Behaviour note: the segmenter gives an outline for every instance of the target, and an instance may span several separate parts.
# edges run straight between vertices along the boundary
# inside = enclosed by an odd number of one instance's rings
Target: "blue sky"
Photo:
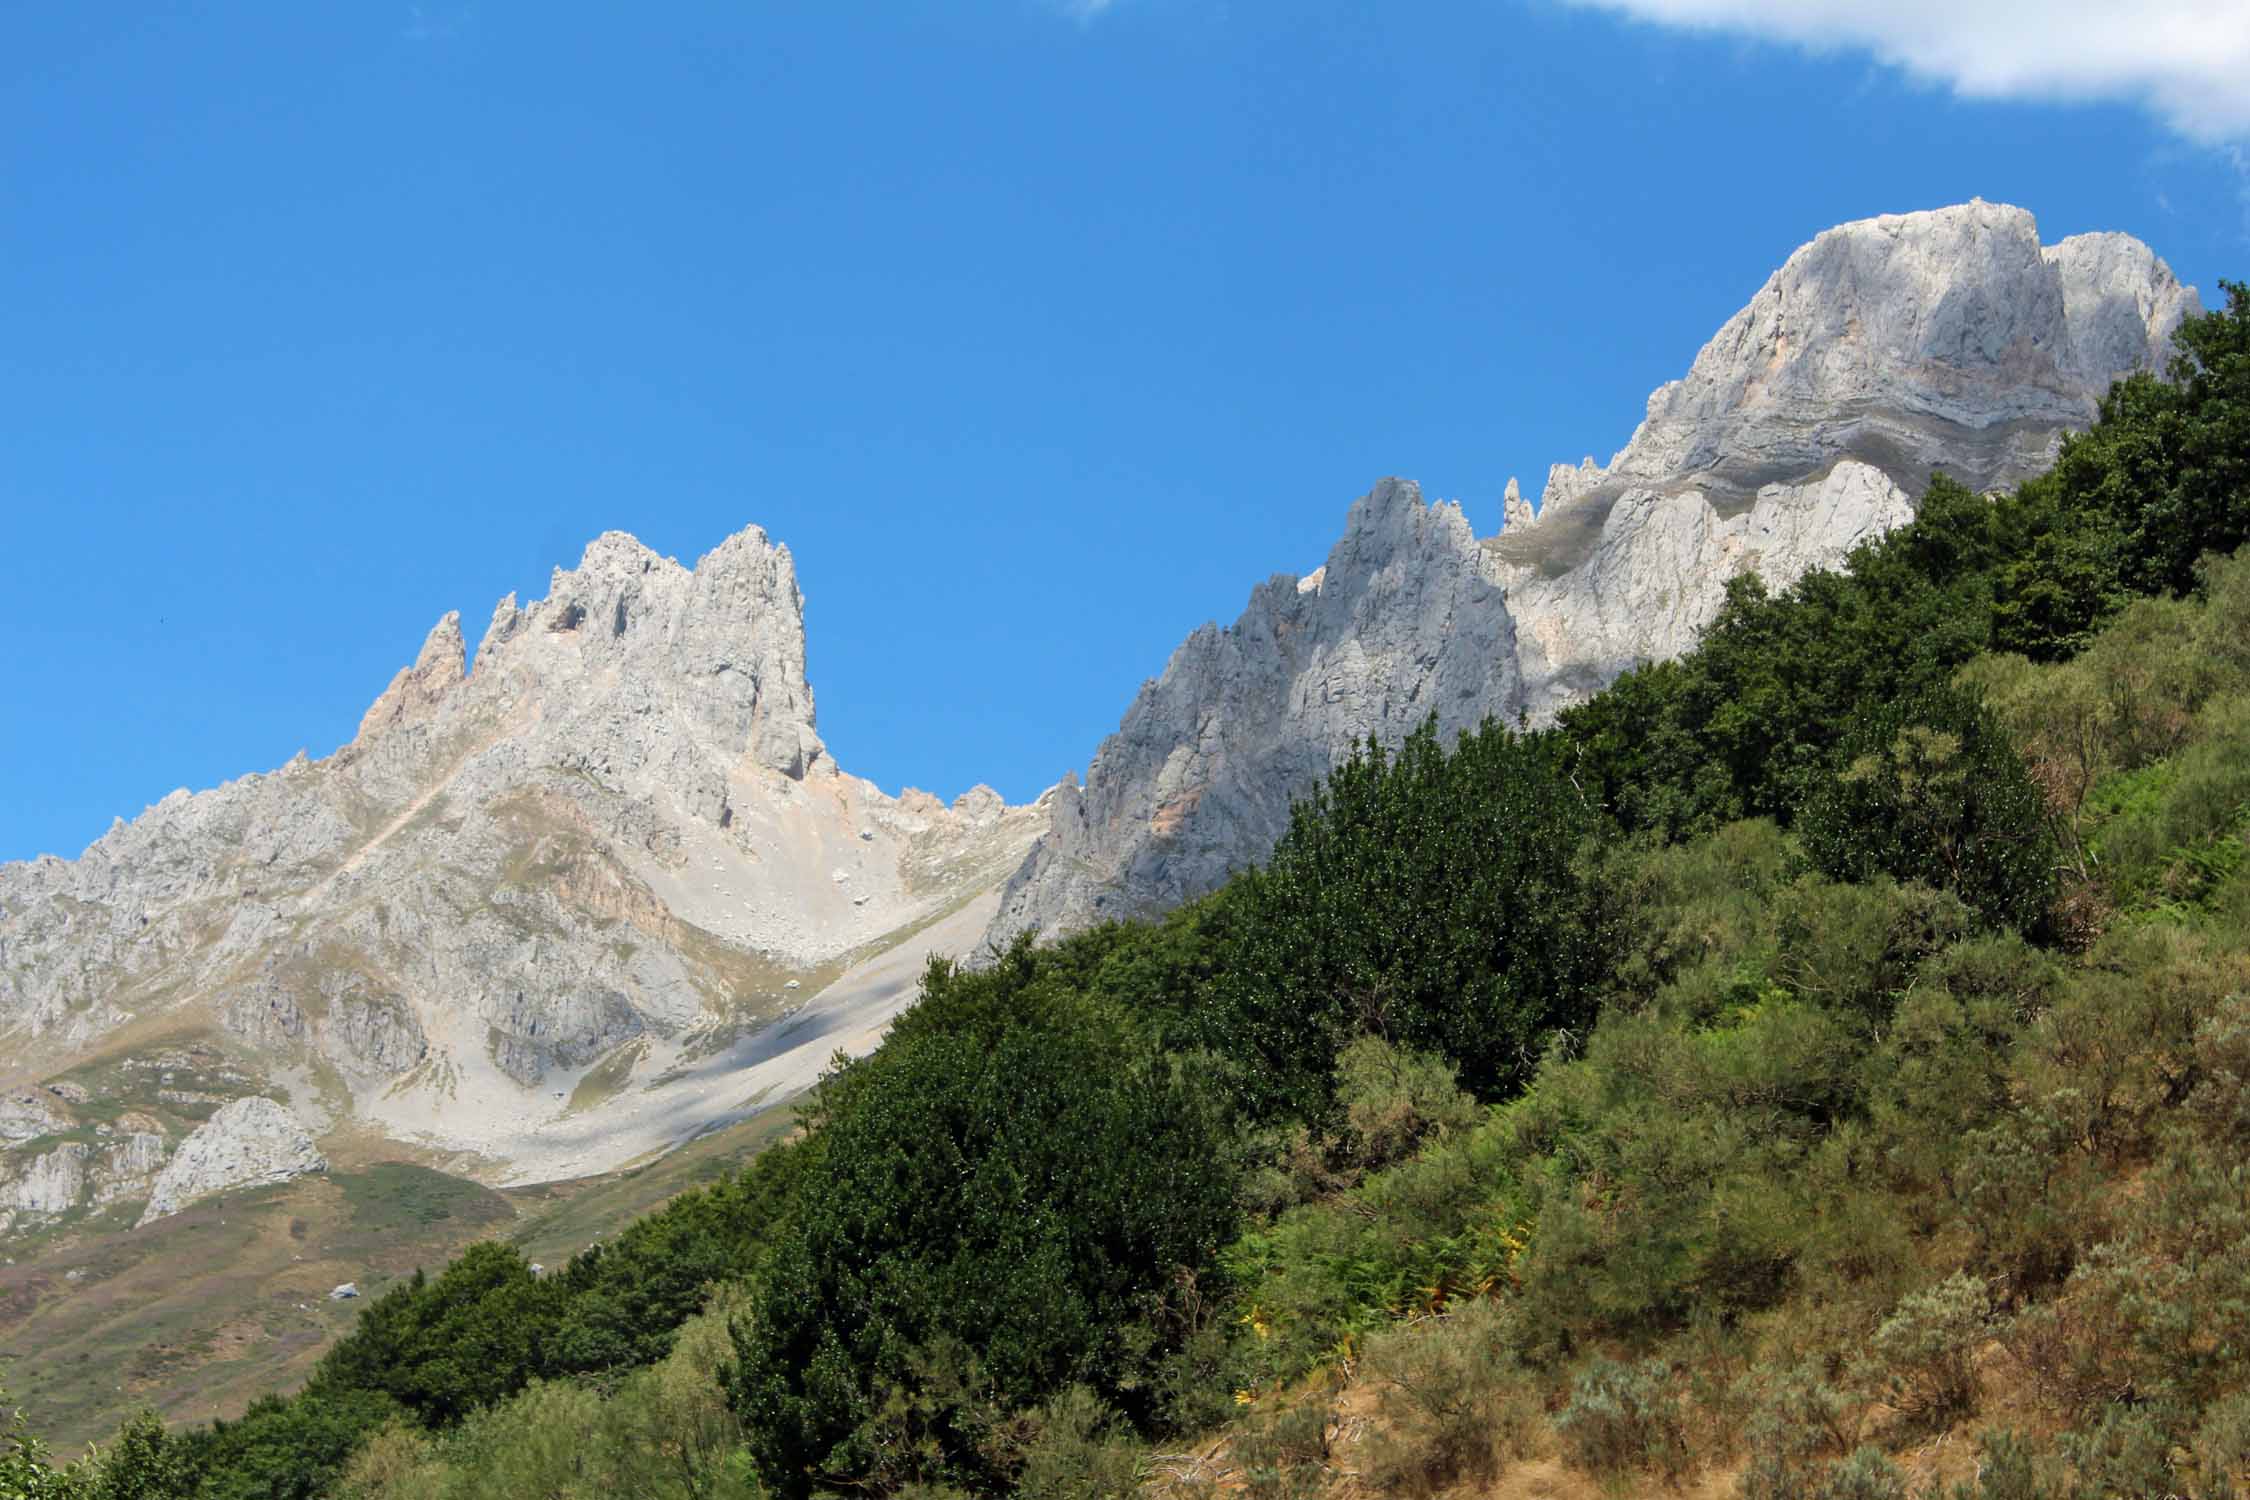
[[[504,590],[528,597],[609,527],[689,560],[751,522],[791,545],[803,579],[822,732],[847,770],[952,795],[981,779],[1020,800],[1086,759],[1188,629],[1236,614],[1254,581],[1319,563],[1352,500],[1385,474],[1408,475],[1494,530],[1504,481],[1620,445],[1643,404],[1797,244],[1836,221],[1983,196],[2031,207],[2047,238],[2111,227],[2142,235],[2203,291],[2250,272],[2240,121],[2228,115],[2231,34],[2168,58],[2090,68],[2045,26],[2037,73],[1978,71],[1980,38],[1939,29],[1892,37],[1845,3],[1822,30],[1766,17],[1758,0],[1341,4],[1334,0],[817,0],[624,7],[478,0],[467,6],[245,0],[221,7],[11,6],[0,82],[0,859],[71,853],[164,794],[334,749],[440,613],[458,607],[473,637]]]

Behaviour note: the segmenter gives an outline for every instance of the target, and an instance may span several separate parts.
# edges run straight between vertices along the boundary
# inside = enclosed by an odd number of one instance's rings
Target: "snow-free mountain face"
[[[2029,214],[1980,203],[1831,230],[1795,255],[1697,357],[1609,465],[1556,466],[1536,514],[1510,484],[1502,533],[1481,539],[1460,510],[1388,480],[1355,505],[1325,567],[1261,584],[1234,626],[1197,631],[1135,701],[1086,776],[1021,809],[980,788],[950,805],[911,790],[895,799],[840,770],[818,734],[791,556],[752,528],[687,568],[611,532],[527,608],[503,599],[470,667],[457,617],[446,616],[336,754],[164,801],[72,860],[0,865],[0,1234],[303,1171],[342,1142],[414,1143],[455,1170],[520,1183],[613,1168],[804,1088],[835,1049],[872,1047],[929,952],[1154,910],[1201,893],[1272,848],[1296,799],[1368,736],[1393,744],[1433,714],[1448,733],[1490,718],[1545,720],[1639,661],[1685,650],[1741,572],[1783,583],[1907,519],[1934,469],[1989,488],[2035,472],[2118,374],[2164,361],[2169,333],[2197,301],[2144,245],[2120,235],[2081,236],[2043,249]]]
[[[1042,819],[981,788],[948,805],[913,790],[895,799],[838,769],[815,731],[798,589],[790,554],[753,527],[687,568],[610,532],[528,608],[504,598],[468,671],[457,616],[443,618],[340,751],[195,795],[179,791],[74,859],[0,865],[0,1117],[16,1147],[0,1154],[0,1217],[33,1222],[151,1189],[164,1160],[215,1105],[273,1095],[314,1135],[350,1126],[430,1147],[478,1174],[519,1181],[605,1170],[805,1086],[837,1045],[870,1046],[931,945],[969,946]],[[847,972],[888,955],[871,978]]]
[[[1906,521],[1935,470],[1979,489],[2009,486],[2049,465],[2064,432],[2087,426],[2114,378],[2167,364],[2171,330],[2200,304],[2145,245],[2123,234],[2083,235],[2043,248],[2028,212],[1981,202],[1842,225],[1799,250],[1699,353],[1686,376],[1650,396],[1645,421],[1608,465],[1554,466],[1536,514],[1510,481],[1501,533],[1479,540],[1457,506],[1425,505],[1414,485],[1387,480],[1349,510],[1345,533],[1321,569],[1260,584],[1234,626],[1198,630],[1136,698],[1086,774],[1050,797],[1050,825],[1007,886],[991,940],[1148,913],[1203,893],[1271,850],[1298,799],[1368,736],[1394,744],[1433,714],[1447,736],[1492,717],[1544,722],[1638,663],[1682,653],[1721,606],[1728,580],[1750,571],[1779,586]]]

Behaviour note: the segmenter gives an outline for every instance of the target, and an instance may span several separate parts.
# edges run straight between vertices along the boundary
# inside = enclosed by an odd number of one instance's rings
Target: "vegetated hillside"
[[[133,1233],[124,1222],[90,1234],[59,1229],[13,1242],[0,1266],[0,1369],[53,1443],[72,1451],[107,1436],[138,1407],[151,1407],[175,1423],[237,1416],[258,1396],[305,1380],[328,1346],[352,1328],[362,1301],[330,1299],[329,1292],[346,1281],[371,1298],[425,1266],[440,1265],[480,1238],[503,1237],[532,1261],[557,1265],[683,1191],[726,1174],[794,1126],[794,1108],[782,1104],[620,1174],[502,1191],[400,1156],[392,1144],[366,1137],[330,1146],[328,1172],[209,1200]]]
[[[71,1477],[0,1456],[19,1492],[78,1496],[1100,1495],[1735,1492],[1750,1497],[2234,1495],[2250,1463],[2250,595],[2250,290],[2230,285],[2228,309],[2185,324],[2173,380],[2126,380],[2048,476],[1994,501],[1942,490],[1914,523],[1775,597],[1741,585],[1702,645],[1533,734],[1502,727],[1364,753],[1300,807],[1268,864],[1157,923],[1111,925],[968,972],[938,962],[882,1048],[830,1076],[799,1138],[541,1279],[499,1244],[378,1298],[300,1392],[226,1425],[171,1435],[144,1421]]]

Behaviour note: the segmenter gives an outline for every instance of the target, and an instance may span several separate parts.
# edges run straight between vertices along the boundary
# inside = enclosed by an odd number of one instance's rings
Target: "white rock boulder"
[[[268,1097],[250,1097],[225,1105],[186,1139],[155,1182],[149,1204],[135,1227],[141,1227],[213,1195],[235,1188],[280,1183],[308,1173],[324,1172],[328,1166],[305,1129],[285,1107]]]

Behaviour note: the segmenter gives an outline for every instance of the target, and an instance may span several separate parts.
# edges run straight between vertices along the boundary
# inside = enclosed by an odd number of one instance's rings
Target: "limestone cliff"
[[[210,1102],[270,1094],[316,1133],[351,1119],[518,1180],[608,1168],[755,1104],[753,1087],[728,1083],[729,1064],[765,1058],[756,1038],[856,961],[883,951],[991,889],[1019,860],[1042,818],[980,789],[950,806],[917,791],[894,798],[838,769],[816,731],[797,581],[790,553],[752,527],[687,568],[614,531],[599,538],[528,607],[503,598],[470,666],[457,615],[444,616],[338,752],[193,795],[181,790],[72,859],[0,866],[0,1136],[21,1144],[0,1166],[0,1197],[31,1213],[90,1202],[104,1141],[74,1140],[39,1150],[65,1100],[19,1087],[69,1070],[75,1085],[122,1098],[141,1036],[198,1037],[239,1081],[214,1085]],[[166,1148],[209,1106],[200,1104],[159,1136]]]
[[[1141,691],[1079,785],[1051,800],[1051,824],[1006,887],[990,939],[1149,912],[1208,890],[1270,851],[1291,806],[1366,735],[1393,743],[1432,713],[1448,736],[1492,716],[1543,722],[1637,663],[1683,652],[1720,606],[1728,579],[1752,570],[1776,586],[1842,560],[1855,545],[1904,522],[1936,469],[1981,489],[2011,484],[2046,466],[2065,432],[2086,425],[2115,377],[2166,362],[2170,332],[2198,301],[2147,247],[2123,234],[2080,235],[2043,249],[2028,212],[1979,202],[1840,226],[1799,250],[1696,356],[1685,377],[1654,392],[1640,428],[1607,465],[1554,466],[1536,515],[1510,480],[1499,535],[1478,541],[1455,506],[1426,507],[1413,485],[1387,480],[1350,509],[1343,538],[1314,574],[1260,584],[1235,626],[1198,631]]]

